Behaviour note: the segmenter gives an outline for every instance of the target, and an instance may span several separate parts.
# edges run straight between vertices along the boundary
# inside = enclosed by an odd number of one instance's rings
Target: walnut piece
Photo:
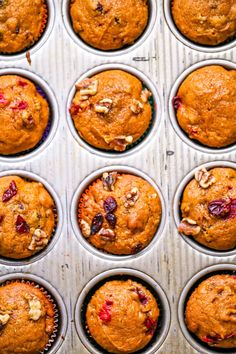
[[[141,95],[141,99],[143,103],[147,103],[148,102],[148,98],[152,96],[152,93],[146,88],[142,90]]]
[[[200,226],[197,225],[197,222],[189,218],[183,218],[178,228],[178,231],[186,235],[187,236],[194,236],[199,234],[201,230]]]
[[[41,307],[41,303],[37,297],[33,297],[33,299],[29,300],[28,301],[30,309],[29,314],[31,320],[36,321],[41,317],[42,313]]]
[[[138,114],[142,112],[143,111],[143,107],[144,107],[142,103],[139,101],[135,99],[134,100],[133,98],[132,103],[130,107],[131,111],[135,114]]]
[[[110,111],[112,107],[113,101],[110,99],[106,98],[101,100],[96,104],[95,105],[95,111],[98,113],[104,114],[108,114]]]
[[[125,197],[126,200],[125,201],[124,206],[127,208],[134,206],[139,197],[139,192],[137,187],[132,188],[131,190]]]
[[[216,178],[209,172],[207,171],[205,167],[203,167],[195,173],[195,178],[196,180],[202,188],[206,189],[212,185],[212,184],[216,182]]]
[[[102,240],[105,241],[114,241],[116,237],[115,232],[113,230],[109,229],[102,228],[99,232],[98,234],[100,235]]]
[[[83,235],[85,238],[89,238],[91,233],[90,227],[88,223],[85,220],[81,219],[80,222],[81,231]]]
[[[40,229],[36,229],[34,232],[33,236],[32,234],[32,239],[30,244],[28,247],[29,250],[34,251],[38,251],[45,247],[48,244],[49,240],[48,240],[46,232]]]
[[[126,149],[127,145],[132,144],[133,140],[133,137],[131,136],[117,136],[117,137],[113,139],[107,138],[104,139],[106,143],[110,145],[110,147],[114,149],[116,151],[124,151]]]
[[[96,95],[98,88],[98,80],[88,79],[86,79],[81,82],[77,84],[76,85],[76,89],[80,92],[81,98],[81,100],[86,100],[90,97],[88,96],[92,96]]]
[[[8,314],[0,314],[0,325],[2,326],[6,325],[10,318],[10,315]]]
[[[104,190],[108,191],[112,191],[114,190],[114,186],[116,182],[117,178],[117,172],[108,172],[110,173],[105,172],[104,174],[103,172],[102,178],[103,186]]]

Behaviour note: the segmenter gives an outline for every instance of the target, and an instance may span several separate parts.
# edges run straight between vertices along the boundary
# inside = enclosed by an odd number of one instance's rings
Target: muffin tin
[[[53,127],[54,137],[48,145],[48,138],[39,152],[35,151],[27,157],[7,158],[0,158],[0,170],[9,173],[16,169],[31,172],[47,181],[52,186],[61,202],[64,212],[62,216],[64,222],[56,243],[49,253],[31,263],[21,263],[17,267],[13,264],[1,264],[0,275],[10,279],[20,276],[13,274],[17,271],[24,277],[30,277],[29,273],[35,274],[42,281],[46,280],[52,284],[63,297],[68,314],[69,331],[62,333],[62,346],[48,353],[73,354],[94,354],[93,349],[86,347],[77,334],[75,325],[79,320],[75,308],[79,295],[91,279],[108,270],[115,270],[118,266],[126,269],[127,274],[133,275],[133,270],[144,273],[152,278],[164,291],[169,301],[171,313],[171,324],[160,348],[156,347],[153,353],[166,354],[180,353],[185,354],[196,354],[202,351],[191,342],[187,340],[183,334],[177,317],[178,299],[187,281],[201,270],[209,266],[228,262],[235,265],[236,258],[234,253],[221,256],[215,254],[209,255],[190,246],[179,236],[173,217],[173,199],[178,184],[193,169],[202,164],[216,161],[236,161],[236,148],[232,147],[224,151],[220,150],[215,154],[184,143],[175,132],[168,117],[168,99],[174,83],[182,73],[193,65],[211,59],[211,63],[219,63],[219,59],[236,62],[236,50],[230,49],[212,54],[209,49],[205,52],[194,50],[176,39],[169,30],[164,14],[162,0],[153,1],[152,11],[156,17],[152,32],[138,42],[131,47],[119,52],[102,53],[77,45],[68,34],[63,22],[67,21],[65,17],[65,0],[50,0],[49,6],[53,6],[51,13],[53,19],[55,14],[54,27],[50,36],[42,37],[45,42],[40,48],[35,47],[30,50],[32,62],[30,67],[24,55],[0,57],[1,74],[8,73],[19,68],[23,69],[25,74],[33,75],[32,80],[48,83],[57,97],[52,102],[57,118],[57,103],[60,112]],[[134,168],[150,177],[159,187],[165,200],[166,226],[156,240],[142,254],[119,261],[102,257],[82,245],[75,236],[71,224],[71,201],[82,181],[93,173],[96,175],[98,169],[112,166],[115,163],[125,169]],[[150,138],[148,144],[137,146],[129,154],[109,155],[103,156],[82,146],[74,139],[68,126],[68,118],[65,111],[68,104],[68,96],[72,89],[75,81],[90,70],[94,70],[102,64],[109,64],[121,69],[123,64],[141,72],[151,79],[160,94],[160,106],[163,112],[162,121]],[[66,319],[66,312],[62,312],[61,321]]]

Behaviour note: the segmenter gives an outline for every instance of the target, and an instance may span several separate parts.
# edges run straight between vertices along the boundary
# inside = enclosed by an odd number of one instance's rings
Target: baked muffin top
[[[1,124],[5,128],[0,130],[0,154],[5,155],[9,155],[23,152],[35,147],[40,141],[47,126],[49,119],[49,107],[47,102],[38,92],[34,84],[26,78],[15,75],[2,75],[0,78],[0,118]]]
[[[208,170],[202,168],[195,173],[195,178],[191,180],[185,188],[183,194],[181,204],[182,220],[178,230],[187,236],[192,236],[198,242],[203,245],[216,250],[229,250],[236,247],[236,170],[231,168],[221,167]]]
[[[236,139],[236,70],[228,70],[221,66],[215,65],[203,67],[191,73],[183,82],[180,86],[177,95],[174,99],[174,106],[177,110],[177,119],[180,126],[187,134],[190,138],[198,141],[204,145],[209,147],[218,148],[226,147],[235,143]]]
[[[99,345],[110,353],[115,353],[119,354],[126,353],[133,353],[145,347],[151,340],[156,330],[159,316],[159,309],[156,300],[149,290],[146,289],[143,285],[132,280],[123,281],[117,280],[107,282],[97,290],[91,299],[87,307],[86,316],[86,320],[88,328],[90,334]]]
[[[152,110],[148,99],[151,94],[147,89],[143,89],[141,81],[133,75],[121,70],[108,70],[100,73],[90,78],[76,84],[76,93],[73,99],[70,112],[76,128],[81,137],[88,143],[96,148],[108,150],[123,151],[131,144],[137,141],[145,132],[148,128],[152,117]]]
[[[156,190],[145,180],[137,176],[123,173],[119,174],[116,172],[103,173],[103,176],[90,185],[81,197],[78,208],[78,218],[82,234],[91,244],[97,248],[113,254],[124,255],[133,254],[139,252],[149,244],[155,234],[160,222],[162,212],[160,199]]]
[[[235,0],[172,0],[172,16],[177,27],[183,35],[192,41],[204,45],[215,46],[224,42],[233,37],[236,32],[236,11]]]
[[[9,54],[19,52],[32,46],[40,37],[45,27],[47,18],[47,9],[44,0],[1,0],[0,5],[0,52]]]
[[[14,281],[14,282],[0,286],[0,350],[1,354],[13,354],[18,353],[33,354],[37,354],[44,350],[48,343],[51,335],[54,330],[54,316],[55,312],[53,304],[44,292],[38,288],[33,284]]]
[[[236,293],[236,276],[221,274],[223,275],[216,275],[212,276],[200,283],[200,284],[191,295],[187,303],[186,310],[186,322],[188,329],[192,332],[202,341],[211,346],[222,348],[236,348],[236,324],[235,315]]]
[[[52,235],[55,225],[54,211],[55,207],[53,199],[41,183],[32,181],[28,181],[18,176],[8,176],[0,178],[0,256],[16,259],[21,259],[32,256],[41,250],[46,247]]]
[[[91,46],[104,51],[119,49],[125,46],[132,44],[144,31],[147,25],[149,14],[148,1],[146,0],[93,0],[71,0],[70,13],[74,30],[82,39],[84,41]]]

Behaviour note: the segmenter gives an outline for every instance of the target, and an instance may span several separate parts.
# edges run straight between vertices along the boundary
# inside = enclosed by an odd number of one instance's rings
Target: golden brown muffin
[[[236,11],[235,0],[172,0],[172,16],[177,27],[184,36],[196,43],[206,45],[214,46],[222,43],[233,37],[236,32]]]
[[[85,42],[93,47],[106,51],[111,50],[118,49],[131,44],[143,33],[147,25],[149,15],[148,0],[98,0],[71,0],[70,13],[74,30]]]
[[[161,202],[156,190],[145,180],[139,177],[128,174],[117,174],[117,172],[103,173],[102,178],[98,179],[92,184],[87,189],[80,199],[78,211],[79,222],[82,234],[91,244],[97,248],[113,254],[126,255],[139,252],[149,244],[155,234],[161,219]]]
[[[152,116],[152,111],[151,106],[147,99],[152,95],[148,90],[142,88],[142,82],[134,76],[124,71],[118,70],[108,70],[100,73],[90,78],[76,84],[76,92],[70,110],[76,129],[82,138],[91,145],[97,148],[108,150],[124,151],[127,146],[137,141],[145,133],[149,126]]]
[[[9,54],[19,52],[32,46],[40,37],[45,27],[47,19],[47,9],[44,0],[0,0],[0,52]]]
[[[1,125],[5,128],[0,130],[0,154],[5,155],[9,155],[23,152],[35,147],[40,141],[47,126],[49,119],[49,107],[47,101],[38,92],[34,84],[26,78],[14,75],[4,75],[0,77],[0,117]]]
[[[177,95],[173,100],[174,106],[177,111],[177,116],[178,122],[181,127],[187,134],[190,138],[198,141],[207,147],[220,148],[225,147],[235,143],[236,139],[236,70],[227,70],[221,66],[212,65],[200,68],[189,75],[183,82],[179,88]]]
[[[216,250],[229,250],[236,247],[236,170],[231,168],[221,167],[223,168],[214,168],[208,171],[204,167],[195,173],[195,178],[190,181],[184,190],[181,205],[182,220],[178,230],[187,236],[192,236],[198,242],[203,245]]]
[[[55,226],[55,218],[54,213],[55,207],[53,199],[41,183],[37,182],[29,181],[17,176],[0,177],[0,255],[6,257],[17,259],[21,259],[32,256],[41,250],[46,247],[53,233]]]
[[[186,310],[186,322],[188,329],[192,332],[202,341],[211,346],[222,348],[236,348],[236,321],[235,317],[236,291],[236,277],[229,275],[216,275],[210,277],[201,283],[194,291],[191,295],[187,303]]]
[[[35,287],[34,283],[24,283],[15,281],[0,287],[0,350],[1,354],[13,354],[17,353],[24,354],[37,354],[44,350],[48,343],[51,335],[55,329],[54,318],[55,312],[53,304],[46,294],[40,289]]]
[[[118,354],[127,353],[133,353],[145,347],[151,340],[156,330],[159,316],[159,309],[156,300],[149,290],[142,285],[132,280],[122,281],[115,280],[107,282],[97,290],[91,299],[87,307],[86,318],[88,329],[91,335],[100,346],[109,352]]]

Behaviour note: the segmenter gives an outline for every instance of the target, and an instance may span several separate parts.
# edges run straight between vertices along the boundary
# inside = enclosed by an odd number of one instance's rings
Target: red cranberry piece
[[[231,334],[225,336],[224,339],[229,339],[235,337],[236,335],[235,333],[231,333]]]
[[[148,299],[146,295],[141,290],[137,288],[136,291],[136,292],[138,295],[140,302],[144,305],[146,305],[148,303]]]
[[[110,213],[115,211],[117,207],[117,203],[115,199],[111,196],[110,196],[106,198],[103,204],[103,207],[106,213]]]
[[[232,275],[233,278],[236,279],[236,275]]]
[[[91,235],[95,235],[98,231],[99,232],[102,226],[103,222],[103,215],[101,213],[97,213],[99,214],[96,214],[92,221],[91,230]]]
[[[175,96],[172,100],[172,103],[175,110],[179,110],[177,109],[180,108],[182,105],[182,100],[179,96]]]
[[[233,218],[236,217],[236,199],[231,199],[231,204],[229,218]]]
[[[5,104],[7,101],[3,94],[4,93],[0,93],[0,104]]]
[[[109,300],[106,300],[106,301],[102,308],[99,312],[99,318],[104,322],[110,322],[111,320],[111,308],[113,304],[113,301]]]
[[[14,180],[10,183],[9,187],[4,193],[2,197],[2,201],[5,202],[9,201],[11,198],[17,194],[17,187],[15,182]]]
[[[28,103],[24,101],[20,101],[20,103],[19,101],[15,107],[12,107],[12,109],[19,110],[24,110],[28,108]]]
[[[227,200],[221,199],[220,200],[216,200],[209,203],[208,206],[209,213],[214,216],[218,217],[223,218],[229,214],[231,210],[231,202]]]
[[[108,213],[106,216],[106,220],[107,220],[111,228],[114,229],[116,225],[117,219],[115,215],[111,213]]]
[[[137,243],[132,249],[132,254],[135,254],[139,252],[143,249],[143,247],[142,243]]]
[[[19,80],[18,82],[19,86],[24,87],[25,87],[29,84],[28,83],[22,80]]]
[[[28,233],[30,231],[30,227],[29,226],[25,220],[21,215],[18,215],[16,221],[16,231],[21,234],[26,233]]]
[[[147,333],[153,335],[157,327],[157,321],[151,318],[152,317],[147,317],[145,320],[144,325],[145,325],[147,329]]]

